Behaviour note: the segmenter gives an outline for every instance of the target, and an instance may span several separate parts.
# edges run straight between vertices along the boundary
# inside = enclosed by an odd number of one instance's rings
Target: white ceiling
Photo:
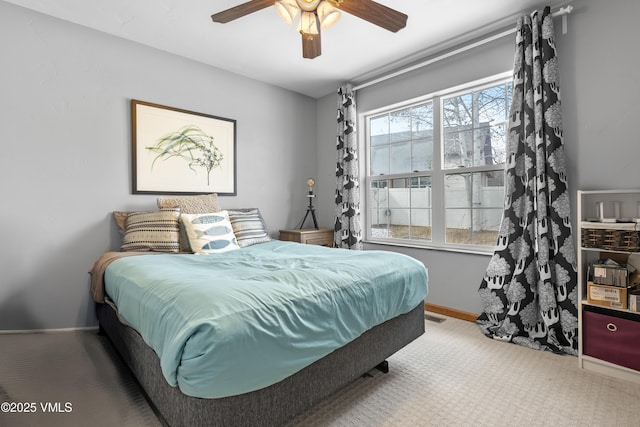
[[[463,42],[515,23],[518,15],[541,7],[540,0],[380,0],[378,2],[409,15],[407,27],[394,34],[344,12],[338,24],[322,32],[322,55],[312,60],[302,58],[301,38],[293,25],[285,25],[272,6],[226,24],[212,23],[211,15],[242,3],[247,0],[5,0],[5,1],[65,20],[188,58],[316,98],[332,93],[344,82],[362,83],[376,75],[441,51],[457,43]]]

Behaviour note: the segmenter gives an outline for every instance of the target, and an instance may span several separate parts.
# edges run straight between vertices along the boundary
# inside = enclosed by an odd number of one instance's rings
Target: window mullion
[[[432,208],[432,240],[434,244],[441,245],[445,243],[445,217],[444,180],[444,176],[442,168],[443,162],[443,128],[442,117],[443,119],[442,109],[443,105],[440,97],[433,98],[433,120],[434,124],[433,128],[433,155],[431,204]]]

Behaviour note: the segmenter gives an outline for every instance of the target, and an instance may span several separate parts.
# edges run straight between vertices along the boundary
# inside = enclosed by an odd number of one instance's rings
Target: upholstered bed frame
[[[424,333],[424,307],[422,303],[406,314],[401,315],[371,329],[353,341],[280,382],[263,389],[240,395],[216,399],[204,399],[187,396],[177,388],[169,386],[162,374],[158,357],[135,330],[119,322],[115,310],[107,304],[96,304],[101,333],[106,334],[125,361],[166,423],[173,427],[187,426],[276,426],[284,424],[383,362],[391,355]]]

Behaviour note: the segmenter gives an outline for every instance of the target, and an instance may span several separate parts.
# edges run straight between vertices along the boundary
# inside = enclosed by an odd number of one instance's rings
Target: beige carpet
[[[372,377],[363,377],[334,396],[291,422],[289,427],[321,426],[619,426],[640,426],[640,385],[578,370],[576,358],[531,350],[516,345],[498,342],[484,337],[473,323],[448,318],[444,323],[426,322],[427,333],[389,359],[390,371],[387,375],[372,370]],[[91,331],[19,335],[0,335],[0,401],[51,403],[72,403],[72,412],[44,413],[39,408],[36,414],[0,414],[0,426],[116,426],[120,427],[160,425],[137,386],[114,354],[110,345]]]
[[[476,426],[640,426],[640,385],[587,372],[578,368],[577,358],[532,350],[512,344],[495,341],[485,337],[473,323],[448,318],[442,324],[426,321],[426,334],[389,359],[390,371],[387,375],[379,373],[372,378],[363,378],[314,409],[296,419],[291,426]]]

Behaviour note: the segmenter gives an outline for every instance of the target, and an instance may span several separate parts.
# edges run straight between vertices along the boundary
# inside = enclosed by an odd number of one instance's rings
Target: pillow
[[[183,224],[192,250],[197,254],[205,254],[225,252],[232,250],[239,249],[239,247],[231,225],[227,211],[201,214],[181,214],[181,220]]]
[[[121,251],[146,251],[169,252],[175,253],[179,251],[179,241],[178,243],[180,208],[173,208],[171,209],[163,209],[153,212],[127,212],[125,223],[125,228],[122,241]]]
[[[259,209],[255,208],[249,209],[237,209],[228,211],[231,224],[239,246],[244,247],[250,246],[254,244],[270,241],[271,239],[268,233],[266,225]]]
[[[192,214],[197,214],[217,212],[220,211],[216,192],[211,194],[187,196],[168,198],[163,198],[159,197],[157,200],[158,209],[179,207],[181,209],[181,213]]]
[[[113,215],[116,223],[120,232],[123,234],[126,228],[126,219],[130,211],[113,211]]]
[[[220,211],[218,202],[217,193],[210,194],[172,197],[173,198],[165,198],[159,197],[157,201],[158,209],[180,207],[182,214],[199,214],[216,212]],[[180,227],[180,235],[179,239],[181,252],[193,252],[190,246],[189,241],[183,226],[181,222]]]

